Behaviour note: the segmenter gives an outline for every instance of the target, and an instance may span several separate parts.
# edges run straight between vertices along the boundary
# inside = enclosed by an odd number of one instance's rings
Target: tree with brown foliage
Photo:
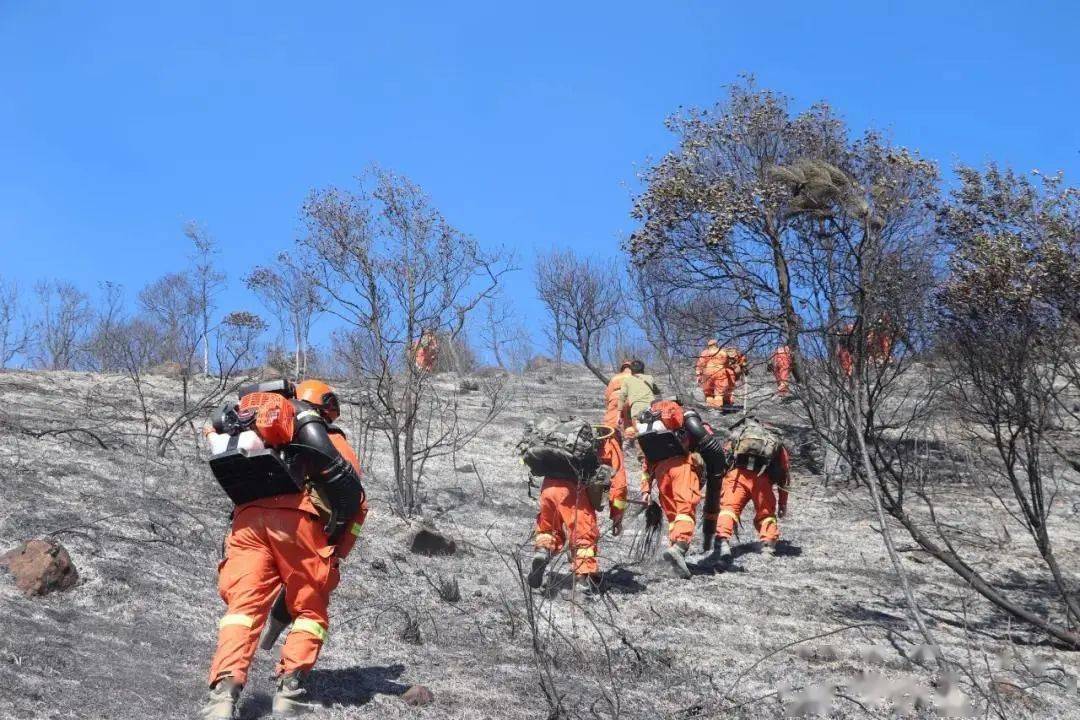
[[[641,223],[629,240],[628,250],[636,263],[650,268],[655,278],[692,301],[700,294],[703,307],[714,307],[695,345],[718,335],[733,339],[778,336],[798,355],[801,325],[799,308],[802,301],[792,265],[796,251],[797,226],[802,218],[800,200],[773,171],[808,159],[827,159],[846,144],[845,130],[827,105],[820,104],[793,116],[788,97],[757,88],[751,79],[732,86],[725,101],[712,110],[691,110],[668,119],[668,127],[678,136],[679,146],[642,175],[647,189],[636,199],[633,214]],[[720,307],[709,298],[720,291],[725,295]]]
[[[942,232],[955,247],[949,283],[941,290],[940,334],[943,354],[950,366],[949,394],[961,414],[972,448],[992,448],[973,455],[993,489],[1001,482],[1012,493],[999,497],[1001,510],[1023,527],[1031,538],[1060,597],[1073,643],[1079,638],[1080,610],[1074,579],[1065,576],[1049,526],[1060,479],[1054,467],[1057,434],[1062,445],[1070,439],[1066,426],[1076,426],[1077,364],[1080,353],[1080,191],[1065,186],[1060,175],[1044,179],[1041,187],[1028,179],[992,165],[983,172],[965,167],[959,169],[961,184],[942,216]],[[1039,618],[1058,638],[1066,632]]]

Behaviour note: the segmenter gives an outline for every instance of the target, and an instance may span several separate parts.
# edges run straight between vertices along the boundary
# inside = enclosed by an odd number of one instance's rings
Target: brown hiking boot
[[[279,677],[275,694],[273,700],[271,717],[275,720],[285,720],[300,717],[316,709],[316,705],[310,701],[310,697],[307,691],[303,686],[304,676],[300,671],[294,671],[283,675]]]
[[[243,686],[236,683],[231,676],[226,675],[216,680],[210,688],[206,702],[199,713],[199,719],[204,720],[232,720],[234,716],[235,706]]]

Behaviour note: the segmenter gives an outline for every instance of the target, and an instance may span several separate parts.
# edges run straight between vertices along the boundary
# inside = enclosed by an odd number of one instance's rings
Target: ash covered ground
[[[410,554],[406,541],[412,526],[390,511],[388,453],[378,442],[367,450],[371,514],[333,598],[330,639],[310,683],[326,718],[545,718],[557,703],[568,718],[752,718],[820,713],[835,718],[961,715],[967,698],[983,716],[988,701],[1010,718],[1080,718],[1070,678],[1080,675],[1080,658],[1015,625],[897,533],[903,564],[945,654],[974,670],[983,697],[967,677],[945,678],[919,645],[865,489],[824,483],[818,450],[795,405],[780,405],[757,374],[750,400],[758,415],[782,428],[792,451],[794,483],[781,556],[765,557],[754,542],[747,512],[733,569],[678,581],[661,564],[631,559],[644,520],[628,518],[623,537],[603,537],[600,548],[609,591],[590,602],[571,589],[531,595],[523,591],[515,559],[528,558],[535,506],[513,447],[526,420],[541,412],[601,418],[603,387],[583,370],[531,372],[512,380],[508,408],[465,449],[427,465],[424,511],[459,547],[453,557],[431,558]],[[205,676],[223,606],[217,595],[215,574],[231,506],[206,470],[204,454],[190,431],[164,460],[140,449],[141,415],[124,377],[70,372],[0,373],[0,464],[0,551],[30,537],[52,534],[68,548],[82,578],[74,590],[28,599],[0,578],[0,718],[192,718],[203,699]],[[1007,531],[991,492],[956,475],[941,483],[944,517],[996,542],[974,541],[964,552],[983,571],[1011,585],[1030,607],[1053,615],[1056,599],[1031,579],[1039,558],[1028,537]],[[1075,570],[1078,543],[1076,486],[1064,484],[1052,529],[1068,572]],[[268,716],[273,657],[261,652],[244,695],[241,718]],[[147,397],[154,415],[169,416],[182,402],[178,380],[152,376]],[[398,696],[413,683],[430,687],[436,702],[425,707],[408,707]],[[476,419],[489,412],[483,392],[459,394],[463,416]],[[437,377],[436,392],[458,394],[456,377]],[[456,579],[461,599],[447,601],[439,591]],[[1032,684],[1039,672],[1063,682]],[[351,430],[348,406],[341,424]]]

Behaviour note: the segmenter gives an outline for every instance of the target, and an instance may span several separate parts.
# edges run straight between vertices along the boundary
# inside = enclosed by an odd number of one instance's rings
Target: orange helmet
[[[340,415],[340,405],[337,395],[329,385],[319,380],[305,380],[296,386],[296,397],[315,406],[326,419],[333,423]]]

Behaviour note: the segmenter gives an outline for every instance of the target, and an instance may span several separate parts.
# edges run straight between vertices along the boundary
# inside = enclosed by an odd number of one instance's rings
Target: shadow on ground
[[[361,706],[367,704],[376,694],[400,696],[408,689],[409,685],[393,682],[405,672],[405,665],[395,664],[387,666],[354,667],[337,669],[314,669],[308,680],[308,688],[314,701],[325,706]],[[256,692],[244,699],[238,716],[245,720],[269,717],[272,707],[272,698],[268,693]]]
[[[395,682],[405,671],[405,666],[400,663],[386,666],[356,667],[313,671],[310,677],[310,686],[313,693],[323,703],[353,706],[362,705],[370,701],[376,694],[399,696],[408,689],[408,685]]]

